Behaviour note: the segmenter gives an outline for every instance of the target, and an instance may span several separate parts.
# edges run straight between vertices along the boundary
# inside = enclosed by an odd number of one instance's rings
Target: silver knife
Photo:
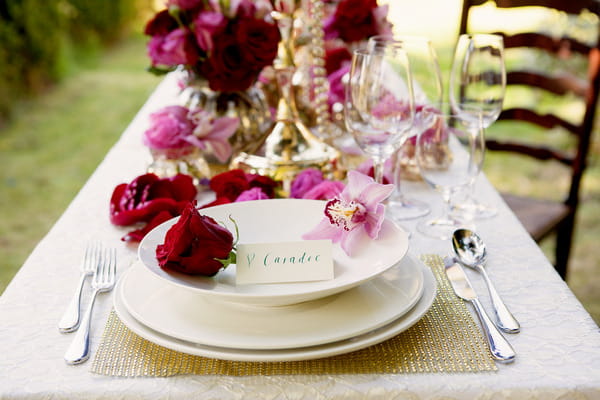
[[[503,336],[490,319],[483,308],[462,267],[451,256],[444,259],[445,265],[445,272],[457,296],[466,301],[471,302],[480,320],[492,357],[497,361],[507,363],[514,361],[516,354],[513,348],[510,344]]]

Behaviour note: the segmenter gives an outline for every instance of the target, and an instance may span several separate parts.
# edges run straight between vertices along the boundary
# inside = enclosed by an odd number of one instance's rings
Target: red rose
[[[233,234],[210,217],[199,214],[193,203],[189,203],[185,208],[179,220],[167,231],[164,244],[158,245],[156,251],[157,260],[161,267],[192,275],[214,276],[224,265],[220,260],[228,260],[233,249]]]
[[[263,176],[258,174],[246,174],[246,178],[248,181],[250,189],[255,187],[260,188],[263,192],[265,194],[270,198],[275,198],[275,189],[279,186],[278,182],[267,176]]]
[[[239,169],[235,169],[219,174],[213,177],[210,182],[210,187],[215,193],[217,198],[227,198],[232,202],[236,200],[239,195],[244,191],[250,188],[248,180],[245,173]]]
[[[201,74],[208,80],[210,88],[215,91],[229,92],[246,90],[250,87],[258,75],[260,71],[250,67],[242,56],[245,51],[242,44],[237,42],[233,36],[226,34],[221,34],[213,38],[213,49],[208,59],[203,63],[199,67]]]
[[[243,44],[243,59],[247,62],[246,67],[255,70],[260,70],[266,66],[272,64],[277,54],[278,44],[281,38],[279,30],[276,26],[260,19],[250,18],[246,18],[240,20],[235,26],[235,35],[237,42]]]
[[[166,36],[170,32],[178,27],[177,20],[170,15],[169,11],[165,9],[156,14],[153,19],[152,19],[146,24],[144,32],[146,35],[153,36],[157,35],[160,36]]]
[[[325,62],[325,66],[327,75],[329,75],[340,69],[346,62],[350,62],[352,58],[352,55],[348,49],[343,46],[326,49]]]
[[[186,203],[195,199],[197,191],[190,176],[179,174],[174,177],[161,179],[153,174],[146,174],[138,177],[128,184],[120,184],[114,190],[110,202],[110,219],[113,224],[123,226],[149,221],[162,211],[170,212],[174,216],[179,215]]]
[[[269,177],[256,174],[248,174],[240,169],[234,169],[214,176],[210,182],[210,187],[216,194],[217,201],[210,205],[225,204],[224,198],[234,203],[242,192],[256,187],[261,189],[269,198],[275,197],[275,189],[279,186],[278,182]]]
[[[326,22],[324,26],[327,38],[338,37],[346,42],[356,42],[378,34],[378,22],[372,11],[378,8],[377,0],[342,0],[338,5],[334,14],[331,19]]]

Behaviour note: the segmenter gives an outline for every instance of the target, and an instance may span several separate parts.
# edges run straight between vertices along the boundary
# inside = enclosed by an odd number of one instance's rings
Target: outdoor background
[[[156,4],[149,0],[66,0],[59,3],[40,0],[6,0],[0,4],[0,294],[41,238],[45,235],[161,80],[144,70],[148,65],[142,28]],[[582,200],[568,280],[568,284],[596,321],[600,323],[600,177],[598,135],[596,131],[583,187]],[[460,0],[390,0],[390,17],[398,33],[429,35],[437,48],[443,73],[447,76],[460,12]],[[537,171],[526,165],[515,167],[527,171],[527,179],[514,175],[515,164],[502,156],[491,155],[486,159],[485,172],[498,189],[518,189],[522,192],[541,193],[565,182],[554,180],[555,170]],[[5,23],[11,7],[16,7],[21,25],[11,31],[11,25]],[[541,247],[552,260],[552,239]],[[18,34],[26,30],[34,38],[27,42]],[[75,273],[79,260],[73,260]]]

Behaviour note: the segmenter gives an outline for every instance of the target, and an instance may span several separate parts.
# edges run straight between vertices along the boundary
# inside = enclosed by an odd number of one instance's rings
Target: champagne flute
[[[477,119],[481,113],[484,130],[496,121],[501,112],[506,88],[506,74],[504,60],[504,48],[502,36],[494,34],[464,34],[460,36],[455,50],[450,81],[450,100],[453,111]],[[494,207],[476,201],[473,196],[476,175],[466,189],[466,197],[455,207],[473,218],[489,218],[496,215],[497,211]]]
[[[411,70],[415,103],[415,117],[407,140],[399,150],[394,153],[393,160],[393,171],[395,190],[388,202],[388,209],[392,217],[397,220],[413,219],[426,215],[431,211],[428,203],[406,196],[401,189],[402,164],[407,161],[406,151],[414,153],[416,137],[420,131],[426,128],[429,110],[439,110],[443,97],[441,74],[436,52],[430,40],[422,36],[375,36],[369,39],[369,47],[375,49],[391,42],[401,43],[407,54]]]
[[[349,78],[346,88],[346,95],[344,111],[344,118],[347,129],[351,132],[357,144],[373,161],[375,181],[379,183],[383,183],[383,170],[385,161],[402,145],[408,135],[408,130],[412,124],[414,116],[414,102],[409,63],[405,52],[400,43],[394,43],[371,50],[354,50]]]
[[[417,225],[417,229],[426,236],[446,240],[450,239],[455,230],[462,227],[468,227],[468,223],[459,219],[452,212],[452,197],[463,188],[469,185],[473,179],[480,171],[485,146],[483,138],[483,126],[481,116],[477,119],[472,115],[466,116],[461,113],[450,112],[446,113],[431,113],[429,126],[417,136],[416,151],[416,157],[420,170],[421,175],[427,184],[441,193],[445,206],[445,211],[441,216],[422,221]]]

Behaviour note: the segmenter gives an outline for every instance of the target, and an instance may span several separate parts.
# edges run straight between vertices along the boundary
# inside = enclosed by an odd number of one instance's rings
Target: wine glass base
[[[481,203],[475,200],[471,201],[453,205],[453,213],[460,215],[463,215],[470,219],[487,219],[495,217],[498,213],[498,210],[493,206]]]
[[[390,199],[386,205],[386,210],[391,219],[396,220],[408,220],[418,218],[429,214],[431,210],[427,203],[413,199],[401,198],[403,199]]]
[[[429,237],[442,240],[448,240],[452,238],[454,231],[461,228],[465,228],[473,230],[474,228],[471,224],[458,221],[453,219],[443,218],[434,219],[422,221],[417,224],[417,230],[422,234]]]

